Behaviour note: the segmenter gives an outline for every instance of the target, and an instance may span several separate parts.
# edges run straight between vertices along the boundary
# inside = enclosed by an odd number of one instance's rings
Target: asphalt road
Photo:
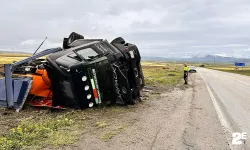
[[[239,133],[245,132],[250,135],[250,77],[245,76],[231,73],[223,72],[209,69],[201,68],[197,68],[198,72],[203,78],[207,86],[207,90],[210,91],[210,97],[213,102],[215,108],[219,119],[221,124],[225,131],[228,139],[227,139],[232,149],[242,148],[246,149],[250,149],[250,139],[248,135],[247,139],[246,139],[243,144],[239,145],[232,145],[232,133],[235,132],[241,132]]]

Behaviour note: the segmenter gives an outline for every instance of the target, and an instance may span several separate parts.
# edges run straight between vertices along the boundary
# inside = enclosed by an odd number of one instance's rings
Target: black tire
[[[71,47],[68,46],[68,38],[64,38],[63,41],[63,49],[67,49]]]
[[[135,105],[136,103],[136,99],[133,99],[127,103],[130,105]]]
[[[131,96],[133,96],[130,98],[133,98],[129,101],[128,102],[129,105],[132,105],[136,104],[137,100],[137,92],[136,94],[137,90],[136,92],[134,88],[131,92]]]
[[[121,44],[125,44],[126,43],[124,39],[122,37],[118,37],[114,39],[111,43],[113,44],[117,43]]]
[[[75,32],[73,32],[69,35],[68,40],[68,45],[69,45],[76,40],[80,39],[84,39],[84,36],[81,35]]]

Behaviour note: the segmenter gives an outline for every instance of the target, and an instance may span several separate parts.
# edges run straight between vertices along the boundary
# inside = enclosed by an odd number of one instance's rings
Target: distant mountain
[[[168,59],[163,57],[159,57],[149,56],[140,56],[142,57],[142,61],[168,61]]]
[[[202,57],[196,56],[189,58],[173,58],[159,57],[143,56],[142,57],[142,61],[168,61],[185,62],[196,62],[203,63],[201,62],[208,63],[230,63],[239,62],[250,63],[250,58],[241,58],[229,57],[214,55],[209,54]]]
[[[28,52],[14,51],[1,51],[0,49],[0,54],[6,53],[15,54],[32,54]]]
[[[207,54],[209,55],[207,55],[203,57],[193,57],[190,59],[189,60],[189,61],[200,62],[208,62],[212,63],[210,62],[221,63],[230,63],[239,62],[250,63],[250,58],[240,58],[230,57],[222,56]]]

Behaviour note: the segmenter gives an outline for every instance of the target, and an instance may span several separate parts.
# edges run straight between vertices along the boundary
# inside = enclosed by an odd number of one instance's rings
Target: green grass
[[[125,125],[123,126],[121,126],[115,129],[104,134],[100,137],[103,141],[107,142],[108,141],[120,133],[125,129]]]
[[[107,126],[109,125],[105,122],[100,121],[96,122],[96,126],[99,128],[102,128]]]
[[[0,150],[20,150],[18,149],[29,150],[47,148],[57,148],[63,146],[71,145],[77,142],[82,134],[87,130],[94,130],[103,129],[108,127],[111,125],[106,121],[111,118],[116,119],[118,114],[122,114],[128,112],[129,108],[125,107],[113,106],[115,107],[104,107],[82,110],[68,110],[57,112],[52,112],[48,110],[39,110],[38,108],[28,109],[21,110],[18,114],[16,113],[10,114],[5,116],[0,122],[0,128],[2,123],[6,125],[3,127],[9,127],[6,129],[2,128],[0,136]],[[116,129],[108,131],[102,137],[105,141],[112,138],[121,132],[124,127],[125,126],[121,126]],[[5,110],[6,114],[10,110]]]
[[[148,63],[142,63],[143,72],[145,79],[146,86],[147,85],[164,85],[162,86],[169,85],[175,85],[179,82],[183,75],[183,70],[182,72],[183,67],[181,64],[167,63],[150,63],[146,62]]]
[[[0,139],[0,149],[2,150],[23,149],[38,149],[43,147],[49,145],[53,147],[56,147],[61,145],[74,143],[76,141],[76,137],[74,131],[77,127],[72,120],[65,117],[61,117],[61,118],[56,119],[48,118],[50,119],[40,120],[26,119],[21,122],[17,127],[10,129],[10,131],[6,134],[1,136]]]
[[[205,68],[207,68],[221,71],[233,73],[238,74],[249,76],[250,76],[250,67],[248,66],[243,67],[239,67],[239,69],[237,70],[235,70],[235,66],[230,64],[213,64],[209,65],[205,65]]]

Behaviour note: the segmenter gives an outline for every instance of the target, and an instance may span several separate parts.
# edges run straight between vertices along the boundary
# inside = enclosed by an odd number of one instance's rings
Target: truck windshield
[[[84,59],[90,59],[90,57],[88,56],[90,56],[94,57],[98,55],[92,48],[86,48],[84,49],[83,49],[75,51],[75,54],[76,52],[78,56],[83,58]]]

